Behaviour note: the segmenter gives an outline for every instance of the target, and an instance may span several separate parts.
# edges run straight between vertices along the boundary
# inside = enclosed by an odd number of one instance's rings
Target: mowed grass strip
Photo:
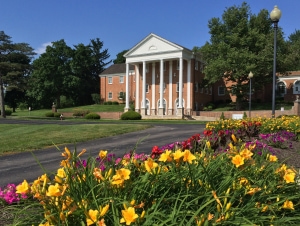
[[[41,125],[7,124],[2,124],[0,127],[0,155],[7,153],[15,153],[33,150],[40,149],[55,145],[80,142],[105,137],[146,129],[152,126],[145,124],[97,124],[63,125],[51,125],[47,124]]]

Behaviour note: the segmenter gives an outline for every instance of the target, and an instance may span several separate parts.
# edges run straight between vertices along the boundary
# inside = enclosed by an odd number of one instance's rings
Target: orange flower
[[[191,164],[193,163],[191,162],[197,158],[190,152],[191,151],[187,149],[187,150],[184,151],[183,156],[183,161],[185,162],[189,162]]]
[[[282,207],[283,209],[287,209],[294,210],[293,202],[288,200],[286,200],[283,205]]]
[[[270,155],[269,157],[269,161],[271,162],[275,162],[279,159],[274,155]]]
[[[235,155],[232,159],[232,163],[237,167],[238,167],[244,164],[244,157],[243,157],[240,155]]]
[[[246,149],[245,149],[241,151],[240,154],[244,159],[250,159],[253,154],[250,150]]]
[[[65,147],[65,151],[66,152],[62,153],[62,157],[63,155],[68,161],[71,157],[71,153],[67,147]]]

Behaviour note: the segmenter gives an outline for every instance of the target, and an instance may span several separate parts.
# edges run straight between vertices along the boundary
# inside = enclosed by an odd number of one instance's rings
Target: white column
[[[160,99],[159,110],[158,108],[159,115],[163,115],[163,86],[164,78],[163,71],[164,73],[163,64],[164,63],[162,58],[160,61]]]
[[[124,108],[125,112],[129,110],[130,109],[129,104],[129,65],[130,64],[126,63],[126,99],[125,110]]]
[[[145,109],[146,107],[146,88],[145,90],[146,84],[146,64],[144,60],[143,63],[143,73],[142,77],[143,75],[142,84],[142,108],[141,106],[142,115],[145,115],[146,113]]]
[[[188,60],[187,73],[187,95],[186,104],[187,112],[190,116],[191,112],[191,86],[190,88],[191,84],[191,60]]]
[[[151,87],[152,97],[151,103],[152,101],[151,106],[151,115],[156,115],[156,108],[155,93],[155,62],[153,62],[152,65],[152,83]]]
[[[183,94],[183,60],[181,56],[179,59],[179,90],[178,99],[179,97],[177,111],[177,116],[183,116],[183,100],[182,102]]]
[[[173,81],[172,77],[173,79],[172,63],[174,62],[170,61],[169,62],[169,100],[168,115],[172,115],[173,113],[173,97],[172,99],[173,95],[172,84],[173,83],[172,79]]]
[[[137,65],[135,65],[135,73],[136,79],[135,77],[136,87],[135,102],[135,111],[140,113],[140,106],[139,85],[140,77],[139,70],[139,66]]]

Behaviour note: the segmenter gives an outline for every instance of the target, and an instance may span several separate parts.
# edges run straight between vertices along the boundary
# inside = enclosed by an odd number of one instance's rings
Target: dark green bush
[[[243,119],[247,119],[248,117],[245,111],[243,114]]]
[[[53,116],[54,117],[59,118],[61,114],[62,113],[56,112],[55,112]]]
[[[113,100],[112,105],[119,105],[119,102],[115,101],[114,102]]]
[[[44,115],[47,117],[54,117],[54,112],[48,112]]]
[[[12,114],[12,110],[6,109],[5,112],[6,116],[10,116]],[[0,113],[1,115],[1,110]]]
[[[224,112],[222,112],[220,118],[221,120],[225,120]]]
[[[121,115],[121,120],[141,120],[142,118],[142,117],[138,112],[132,111],[128,111],[124,113]]]
[[[85,114],[85,119],[100,119],[101,118],[100,115],[99,115],[96,113],[90,113],[86,115]]]

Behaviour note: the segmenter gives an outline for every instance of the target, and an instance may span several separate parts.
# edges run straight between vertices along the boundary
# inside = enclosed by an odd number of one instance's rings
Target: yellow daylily
[[[283,209],[287,209],[294,210],[294,206],[292,201],[286,200],[283,205],[282,207]]]
[[[103,159],[106,158],[107,154],[107,151],[101,150],[100,149],[99,156],[102,160]]]
[[[139,216],[135,213],[135,209],[132,207],[130,207],[124,210],[122,210],[122,214],[123,218],[121,218],[120,223],[126,223],[126,225],[130,225],[131,223],[135,222],[138,217]]]
[[[180,160],[183,156],[183,152],[179,149],[177,150],[173,153],[173,157],[176,162],[179,162]]]
[[[232,159],[232,163],[237,167],[242,166],[240,165],[244,165],[244,157],[243,157],[240,155],[235,155]]]
[[[183,153],[183,161],[186,162],[190,162],[188,163],[192,164],[192,161],[196,159],[195,155],[194,155],[190,152],[191,151],[187,149],[187,151],[186,149]]]
[[[61,196],[62,193],[61,192],[59,184],[56,183],[55,185],[51,185],[48,187],[48,191],[46,192],[46,196],[50,196],[51,197],[55,196],[56,197]]]
[[[159,160],[157,161],[167,162],[165,161],[169,162],[172,161],[171,152],[173,151],[169,150],[166,150],[165,152],[161,154]]]
[[[21,184],[16,187],[16,193],[22,194],[26,194],[27,193],[30,191],[30,187],[27,181],[25,179]]]
[[[144,160],[145,167],[148,172],[151,173],[153,169],[156,169],[154,168],[158,167],[158,163],[157,163],[150,158],[148,158],[145,162]]]
[[[88,215],[86,221],[88,226],[93,224],[97,222],[99,214],[99,211],[98,210],[94,210],[90,209],[88,212]]]

